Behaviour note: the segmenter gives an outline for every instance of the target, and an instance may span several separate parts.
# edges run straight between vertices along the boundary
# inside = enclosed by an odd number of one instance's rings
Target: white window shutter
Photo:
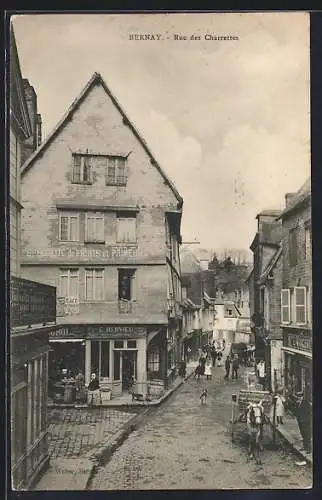
[[[289,323],[291,319],[290,316],[290,290],[288,289],[282,289],[281,294],[281,315],[282,323]]]
[[[302,324],[306,323],[307,314],[306,299],[306,287],[295,287],[294,291],[295,299],[295,322],[298,324]]]

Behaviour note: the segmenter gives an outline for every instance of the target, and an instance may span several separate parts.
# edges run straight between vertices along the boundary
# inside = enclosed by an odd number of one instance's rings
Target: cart
[[[251,389],[244,390],[240,390],[238,394],[232,394],[232,406],[231,429],[231,436],[232,442],[238,437],[242,439],[246,434],[246,426],[247,420],[246,411],[250,403],[257,404],[261,401],[264,409],[263,420],[263,425],[270,425],[268,415],[270,415],[273,402],[271,394],[267,391],[263,391]]]

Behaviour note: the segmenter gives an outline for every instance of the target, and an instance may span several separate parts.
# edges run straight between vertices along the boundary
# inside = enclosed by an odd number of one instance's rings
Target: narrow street
[[[214,367],[212,380],[207,382],[208,390],[207,404],[201,407],[199,395],[206,382],[191,377],[167,402],[157,409],[147,422],[131,434],[106,465],[98,470],[90,485],[90,490],[165,489],[291,489],[310,487],[312,480],[309,468],[296,466],[297,458],[289,451],[284,450],[274,451],[264,448],[261,467],[252,462],[248,462],[245,444],[237,440],[232,444],[229,419],[231,415],[231,396],[243,383],[241,370],[239,381],[224,381],[224,368]]]

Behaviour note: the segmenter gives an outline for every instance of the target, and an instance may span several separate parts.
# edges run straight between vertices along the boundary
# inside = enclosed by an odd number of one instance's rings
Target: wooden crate
[[[245,412],[247,407],[250,403],[258,403],[262,401],[264,409],[264,413],[267,415],[270,413],[272,405],[272,397],[268,391],[250,390],[239,390],[238,403],[240,413]]]

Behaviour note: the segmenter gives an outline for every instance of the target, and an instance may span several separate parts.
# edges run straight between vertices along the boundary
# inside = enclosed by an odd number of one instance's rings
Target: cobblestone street
[[[208,399],[206,405],[201,406],[199,396],[205,382],[196,380],[192,377],[140,427],[132,433],[104,467],[99,468],[90,485],[90,490],[157,489],[269,489],[305,488],[311,486],[312,478],[309,468],[296,465],[297,457],[290,452],[282,449],[275,451],[264,448],[261,467],[247,461],[246,445],[241,442],[232,443],[230,426],[231,408],[231,396],[242,384],[242,380],[225,382],[223,379],[224,371],[222,367],[214,367],[212,380],[208,382]]]
[[[90,456],[102,443],[106,443],[127,422],[136,414],[133,412],[125,412],[108,408],[87,409],[83,408],[78,409],[72,408],[67,409],[51,409],[48,414],[49,424],[49,451],[51,458],[56,458],[60,457],[67,458],[83,457]]]

